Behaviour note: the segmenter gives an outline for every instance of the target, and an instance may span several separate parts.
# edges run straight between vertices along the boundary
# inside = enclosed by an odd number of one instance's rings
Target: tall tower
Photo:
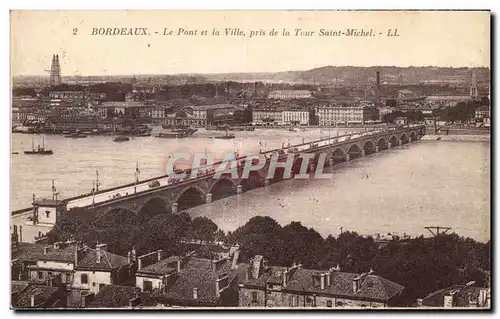
[[[478,95],[477,84],[475,71],[473,69],[472,73],[472,77],[470,87],[470,96],[474,99],[475,97],[476,99]]]
[[[380,71],[376,71],[376,106],[379,106],[380,104]]]
[[[52,60],[50,72],[50,77],[49,82],[51,86],[57,85],[61,84],[61,70],[58,55],[53,55]]]

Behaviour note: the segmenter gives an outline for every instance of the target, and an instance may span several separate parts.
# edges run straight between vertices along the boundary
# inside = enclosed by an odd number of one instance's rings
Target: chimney
[[[18,241],[21,242],[22,242],[22,225],[19,226]]]
[[[353,293],[357,293],[359,290],[359,286],[360,280],[359,276],[357,277],[355,277],[352,282],[353,284]]]
[[[283,288],[286,288],[287,287],[288,275],[289,272],[288,269],[284,271],[283,274]]]
[[[180,272],[181,270],[181,259],[180,257],[177,261],[177,272]]]
[[[326,274],[326,285],[327,287],[331,286],[331,271],[329,270]]]
[[[35,302],[36,295],[34,294],[32,295],[31,296],[31,301],[30,305],[31,307],[35,307],[36,303]]]
[[[141,270],[142,266],[142,259],[140,258],[138,258],[138,262],[137,271]]]
[[[422,298],[418,298],[417,301],[417,307],[422,307],[423,305],[423,299]]]
[[[320,279],[320,286],[321,290],[324,290],[325,288],[325,274],[323,273],[319,276],[321,276]]]
[[[130,251],[129,251],[127,255],[127,263],[130,264],[132,263],[132,255]]]
[[[50,246],[45,246],[43,252],[45,256],[50,250]]]
[[[88,307],[89,303],[94,300],[94,293],[88,293],[88,294],[81,296],[81,307],[84,308]]]
[[[157,253],[158,262],[162,260],[163,251],[162,250],[158,250]]]
[[[133,246],[131,253],[132,251],[132,261],[134,261],[135,263],[137,255],[136,253],[135,246]]]
[[[100,243],[102,244],[96,244],[96,249],[99,247],[100,250],[103,251],[107,251],[107,244]]]
[[[376,106],[379,106],[380,102],[380,71],[376,71]]]
[[[101,262],[101,249],[100,245],[96,245],[96,263],[100,264],[99,263]]]
[[[193,288],[193,299],[196,300],[198,299],[198,288],[194,287],[196,288]]]

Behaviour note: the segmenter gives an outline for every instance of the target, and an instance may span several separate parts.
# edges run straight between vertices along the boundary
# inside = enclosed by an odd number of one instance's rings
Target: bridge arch
[[[350,157],[350,159],[354,159],[360,157],[361,155],[361,148],[358,144],[354,143],[348,147],[347,152],[347,153]]]
[[[362,151],[363,150],[365,151],[365,155],[367,155],[371,154],[375,152],[375,146],[373,141],[372,140],[368,140],[364,143]]]
[[[390,143],[392,147],[393,147],[398,145],[398,141],[399,141],[397,137],[394,135],[393,134],[390,138],[388,143]]]
[[[210,188],[208,192],[212,194],[212,200],[216,200],[236,194],[237,183],[233,180],[228,178],[222,178],[215,181]]]
[[[163,198],[159,197],[153,197],[149,199],[140,207],[139,206],[138,213],[146,216],[153,217],[157,215],[163,214],[168,212],[168,207],[167,203]]]
[[[410,135],[409,135],[413,142],[414,141],[417,139],[417,133],[414,131],[410,132]]]
[[[337,147],[339,148],[335,148],[331,153],[330,157],[333,161],[333,165],[336,165],[342,163],[346,161],[346,155],[345,151],[341,148]]]
[[[385,138],[383,137],[382,137],[377,140],[376,145],[377,146],[379,147],[379,150],[384,150],[388,148],[387,142]]]
[[[188,209],[205,203],[205,194],[202,189],[195,185],[191,185],[184,188],[177,196],[173,203],[178,203],[178,211],[180,211]]]
[[[407,134],[403,132],[402,134],[401,132],[400,139],[401,143],[404,144],[408,143],[408,138]]]

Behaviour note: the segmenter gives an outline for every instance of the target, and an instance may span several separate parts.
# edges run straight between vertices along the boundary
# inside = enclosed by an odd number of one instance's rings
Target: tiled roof
[[[477,301],[479,296],[480,290],[485,288],[465,286],[466,285],[456,285],[439,290],[429,294],[429,295],[422,299],[422,305],[428,307],[444,307],[444,297],[449,294],[453,291],[456,291],[454,298],[454,302],[453,306],[458,307],[468,307],[469,305],[468,295],[470,294],[471,300]]]
[[[164,298],[170,300],[175,300],[180,302],[197,302],[215,304],[218,299],[216,295],[215,286],[216,281],[219,276],[225,273],[229,273],[231,265],[231,260],[226,260],[220,265],[217,270],[213,270],[212,261],[208,259],[194,258],[190,258],[178,274],[178,276],[172,284],[169,284],[165,292],[155,294],[159,299]],[[195,301],[193,298],[193,288],[198,288],[198,299]]]
[[[341,272],[331,272],[331,285],[322,290],[318,281],[315,285],[313,281],[313,276],[319,276],[325,271],[313,270],[309,269],[295,268],[289,274],[289,278],[285,289],[291,291],[328,294],[340,297],[355,298],[365,298],[375,300],[386,301],[403,291],[404,287],[379,276],[367,274],[362,280],[358,292],[353,292],[353,279],[361,275],[360,274]],[[283,284],[283,273],[286,268],[277,266],[271,266],[258,278],[254,278],[247,280],[244,284],[250,286],[265,287],[267,283],[279,284]]]
[[[35,307],[45,306],[45,302],[53,296],[59,289],[58,287],[35,285],[30,284],[25,288],[19,291],[19,287],[14,289],[15,282],[11,285],[13,286],[12,290],[17,289],[18,293],[12,301],[12,306],[15,308],[31,308],[31,296],[35,294]]]
[[[112,308],[129,307],[129,301],[134,298],[140,293],[140,289],[133,286],[107,285],[99,291],[95,296],[94,300],[88,304],[88,308]]]
[[[375,275],[368,274],[361,280],[359,290],[356,292],[353,291],[353,279],[361,275],[360,274],[341,272],[331,272],[331,285],[322,290],[319,285],[314,285],[312,279],[313,275],[321,275],[322,271],[306,269],[297,269],[291,276],[286,288],[287,290],[304,291],[329,294],[340,296],[362,298],[367,298],[375,300],[386,301],[403,291],[404,287],[388,280]]]
[[[101,262],[97,264],[97,251],[94,249],[88,249],[86,254],[78,264],[75,268],[88,268],[107,269],[111,270],[112,269],[127,265],[128,263],[128,258],[114,254],[107,251],[101,250]]]
[[[177,269],[167,266],[173,262],[173,260],[165,259],[158,262],[157,262],[141,269],[137,272],[138,275],[143,274],[166,275],[172,273],[176,271],[176,270]]]
[[[476,109],[476,111],[490,112],[488,111],[490,111],[490,107],[487,105],[483,105],[485,106],[482,106]]]
[[[55,249],[54,247],[41,244],[32,244],[22,243],[12,249],[12,259],[18,259],[22,262],[25,261],[29,261],[36,262],[37,260],[56,261],[70,263],[74,262],[74,256],[76,249],[76,245],[71,245],[66,247],[62,249]],[[44,247],[50,247],[48,253],[44,254]]]

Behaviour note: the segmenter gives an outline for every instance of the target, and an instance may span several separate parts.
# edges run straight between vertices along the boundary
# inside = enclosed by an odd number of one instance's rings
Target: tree
[[[206,241],[210,242],[214,240],[218,227],[214,222],[206,217],[202,216],[194,218],[191,224],[191,232],[194,239],[202,241]]]

